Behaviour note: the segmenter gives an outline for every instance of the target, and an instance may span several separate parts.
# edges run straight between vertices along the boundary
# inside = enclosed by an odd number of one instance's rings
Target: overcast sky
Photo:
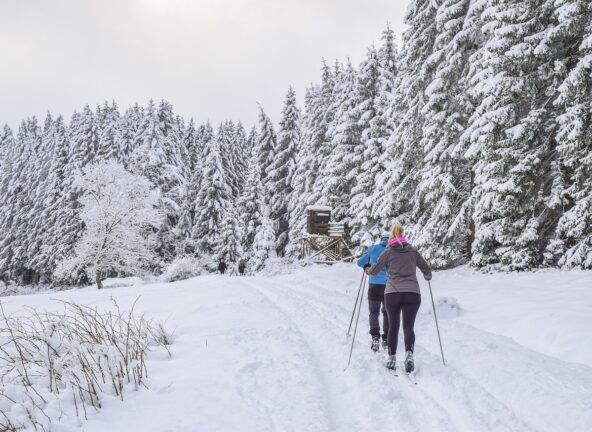
[[[64,114],[68,120],[73,111],[88,103],[92,106],[114,98],[122,110],[135,102],[144,104],[151,98],[158,100],[165,98],[187,119],[192,116],[199,122],[209,119],[215,124],[226,118],[241,120],[248,125],[256,120],[258,101],[276,122],[289,84],[295,86],[300,105],[307,84],[319,81],[321,60],[324,56],[331,64],[337,59],[344,60],[349,56],[356,65],[362,60],[369,45],[380,43],[380,36],[388,20],[400,39],[407,0],[58,0],[0,0],[0,124],[7,123],[14,128],[25,116],[36,115],[42,119],[47,111]]]

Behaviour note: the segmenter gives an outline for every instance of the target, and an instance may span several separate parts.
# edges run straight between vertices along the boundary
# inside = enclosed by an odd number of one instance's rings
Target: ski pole
[[[356,326],[355,324],[354,331],[349,356],[348,363],[344,371],[348,369],[350,365],[356,336],[358,325],[362,303],[363,293],[364,295],[365,284],[362,284],[362,287],[360,299],[356,321]],[[364,277],[363,280],[365,279]]]
[[[363,271],[361,281],[359,289],[357,295],[355,304],[353,309],[347,334],[348,338],[350,336],[351,328],[353,321],[353,320],[358,303],[361,291],[365,281],[366,275],[365,271],[364,273]]]
[[[431,283],[432,282],[428,281],[429,288],[434,314],[436,326],[439,342],[443,365],[446,365],[443,351],[441,338],[439,328],[436,312],[435,305],[432,292]]]

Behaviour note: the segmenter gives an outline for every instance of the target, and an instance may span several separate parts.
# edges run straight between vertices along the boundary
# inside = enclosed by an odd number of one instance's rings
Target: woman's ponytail
[[[391,227],[389,234],[389,236],[391,239],[395,238],[399,238],[403,233],[403,229],[401,225],[397,223],[394,223]]]

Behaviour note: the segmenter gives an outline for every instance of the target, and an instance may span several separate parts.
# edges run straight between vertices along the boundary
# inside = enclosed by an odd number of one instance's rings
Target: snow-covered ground
[[[273,277],[253,277],[203,276],[180,282],[106,289],[101,291],[91,288],[55,293],[2,298],[6,312],[21,310],[25,305],[49,310],[60,305],[50,299],[66,299],[107,308],[114,296],[122,307],[129,306],[140,295],[136,310],[167,322],[167,326],[176,330],[171,359],[158,353],[149,358],[149,389],[127,394],[125,402],[110,400],[82,426],[84,431],[196,431],[287,432],[400,430],[405,431],[517,431],[582,432],[590,430],[592,420],[592,272],[548,272],[486,275],[463,269],[435,273],[432,285],[438,308],[447,366],[442,366],[427,285],[422,281],[423,302],[416,326],[416,357],[418,386],[387,374],[383,367],[384,353],[374,354],[368,349],[366,302],[363,309],[351,367],[345,372],[351,339],[345,337],[361,274],[355,266],[343,264],[330,267],[312,267]],[[56,430],[68,430],[76,423],[63,418]]]

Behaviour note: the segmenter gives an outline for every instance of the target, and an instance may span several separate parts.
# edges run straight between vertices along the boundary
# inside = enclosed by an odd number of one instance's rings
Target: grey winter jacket
[[[379,273],[384,266],[386,266],[388,277],[385,294],[400,292],[412,292],[420,294],[419,286],[416,275],[416,266],[420,269],[426,280],[430,280],[432,277],[431,269],[417,250],[410,245],[406,244],[387,247],[384,252],[380,255],[376,263],[370,268],[369,273],[375,275]]]

